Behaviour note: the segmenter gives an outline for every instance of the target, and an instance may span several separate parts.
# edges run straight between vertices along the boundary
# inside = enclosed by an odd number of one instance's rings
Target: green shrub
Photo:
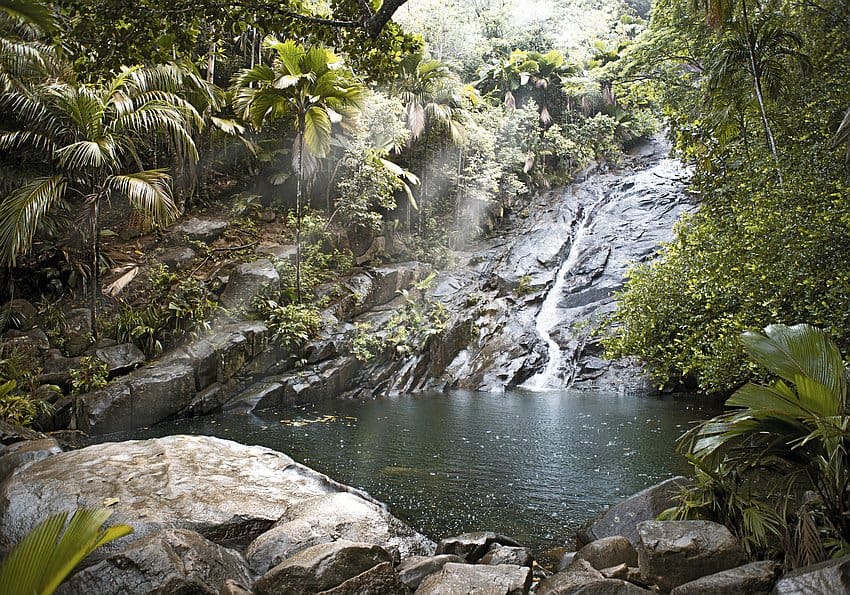
[[[107,383],[108,373],[107,364],[98,358],[91,356],[85,356],[81,358],[79,366],[70,371],[71,381],[71,387],[74,394],[82,394],[103,388]]]
[[[0,418],[17,425],[29,426],[42,414],[50,413],[53,409],[50,403],[36,396],[36,391],[40,385],[39,379],[41,370],[37,365],[32,353],[20,350],[13,350],[6,357],[0,358]],[[47,385],[55,394],[60,392],[59,386]]]
[[[743,348],[753,363],[765,367],[776,379],[768,384],[749,383],[737,390],[727,402],[728,412],[698,424],[680,439],[680,449],[685,450],[695,469],[697,482],[683,492],[678,506],[669,516],[681,518],[701,517],[725,523],[754,557],[785,554],[791,566],[815,563],[829,552],[841,555],[850,549],[850,411],[848,407],[848,372],[839,349],[824,331],[808,325],[771,325],[762,333],[744,333],[741,337]]]
[[[273,341],[287,348],[294,354],[300,354],[307,343],[317,337],[321,328],[322,322],[321,314],[315,306],[310,304],[281,304],[272,299],[260,297],[255,300],[253,305],[267,326]]]
[[[358,360],[365,363],[371,360],[381,353],[383,349],[383,343],[376,333],[371,323],[365,322],[356,322],[354,325],[354,331],[349,345],[350,353]]]

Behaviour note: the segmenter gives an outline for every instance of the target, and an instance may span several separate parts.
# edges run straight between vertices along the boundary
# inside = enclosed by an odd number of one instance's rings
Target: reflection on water
[[[165,424],[120,438],[142,438],[179,433],[208,434],[276,449],[342,482],[361,488],[388,505],[393,513],[432,538],[485,529],[505,533],[536,549],[567,543],[582,524],[614,502],[670,476],[688,471],[683,459],[674,450],[675,439],[694,421],[715,414],[692,400],[641,397],[563,391],[538,393],[510,392],[502,394],[459,392],[419,395],[367,401],[332,401],[305,409],[268,410],[257,415],[228,414]]]

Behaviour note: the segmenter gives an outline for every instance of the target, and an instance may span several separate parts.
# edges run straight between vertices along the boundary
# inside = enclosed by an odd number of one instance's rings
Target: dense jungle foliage
[[[255,305],[279,341],[294,352],[319,331],[319,312],[340,290],[318,289],[347,274],[355,262],[414,259],[440,266],[451,265],[452,249],[492,229],[493,221],[505,211],[523,212],[534,192],[565,182],[592,159],[616,159],[623,144],[658,131],[658,121],[647,98],[633,92],[617,98],[608,67],[645,27],[646,6],[639,3],[553,2],[531,17],[524,3],[502,0],[471,2],[285,2],[101,2],[6,0],[0,2],[0,261],[5,298],[24,297],[37,304],[39,323],[54,346],[66,351],[70,310],[85,305],[90,314],[91,344],[100,337],[135,344],[150,358],[209,327],[219,305],[220,275],[256,255],[251,248],[268,239],[296,247],[294,257],[276,260],[284,290]],[[190,271],[170,270],[159,262],[165,230],[176,221],[207,210],[231,220],[224,245],[192,244],[198,258]],[[39,358],[7,350],[2,356],[4,417],[31,423],[43,412],[38,392]],[[74,382],[51,391],[82,392],[104,381],[104,373],[88,363]],[[3,327],[20,326],[22,313],[6,307]]]
[[[850,35],[850,9],[846,2],[696,2],[659,0],[654,6],[651,24],[623,61],[622,78],[648,80],[664,110],[681,155],[696,162],[694,193],[700,209],[678,225],[675,240],[663,250],[659,261],[635,267],[621,298],[616,335],[608,344],[613,353],[637,355],[646,362],[659,386],[683,381],[708,393],[728,393],[750,378],[755,369],[743,356],[739,333],[775,323],[811,323],[827,330],[844,351],[850,345],[848,243],[850,209],[846,144],[848,121],[841,122],[850,102]]]

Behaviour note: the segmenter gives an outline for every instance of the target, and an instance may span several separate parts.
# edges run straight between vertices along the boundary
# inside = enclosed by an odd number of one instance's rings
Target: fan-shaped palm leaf
[[[48,595],[54,592],[65,578],[82,560],[99,547],[133,532],[132,528],[126,525],[117,525],[103,530],[103,525],[111,514],[109,509],[82,509],[76,510],[66,527],[67,512],[52,515],[33,529],[17,546],[0,568],[0,583],[3,587],[3,593],[9,595]]]
[[[763,333],[744,333],[742,341],[746,351],[752,359],[786,381],[797,383],[800,377],[809,378],[828,388],[837,402],[841,402],[846,393],[847,384],[843,360],[838,349],[823,330],[805,324],[795,326],[773,325],[767,327]]]

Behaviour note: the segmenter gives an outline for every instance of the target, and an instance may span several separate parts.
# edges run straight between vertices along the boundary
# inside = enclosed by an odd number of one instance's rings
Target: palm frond
[[[179,210],[172,197],[170,182],[172,178],[163,170],[147,170],[129,174],[110,176],[106,182],[106,187],[127,197],[136,209],[156,225],[164,226],[173,222],[179,215]]]
[[[125,524],[102,529],[103,525],[111,514],[109,509],[77,509],[66,526],[67,512],[52,515],[38,525],[20,542],[0,568],[0,582],[4,587],[4,593],[8,595],[47,595],[53,593],[67,576],[83,559],[100,546],[132,533],[133,529]]]
[[[32,245],[34,237],[42,219],[63,198],[67,188],[67,179],[63,176],[37,178],[26,183],[9,194],[0,204],[0,263],[14,267],[19,256],[28,252]]]
[[[742,342],[747,353],[752,359],[786,381],[795,382],[798,376],[808,377],[827,387],[836,398],[843,398],[847,389],[843,358],[838,349],[823,330],[804,324],[789,327],[784,325],[771,325],[766,328],[764,334],[747,332],[742,337]]]

